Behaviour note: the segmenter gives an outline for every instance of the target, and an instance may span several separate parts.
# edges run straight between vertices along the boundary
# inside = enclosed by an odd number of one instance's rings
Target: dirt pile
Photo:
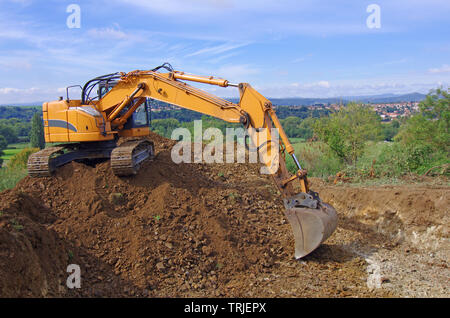
[[[407,242],[413,244],[416,248],[430,250],[445,250],[450,253],[450,248],[448,242],[450,238],[450,209],[449,187],[445,185],[409,185],[400,187],[391,185],[386,185],[378,187],[372,187],[332,186],[316,180],[317,185],[315,189],[321,193],[322,199],[335,206],[339,211],[346,211],[345,217],[359,222],[370,227],[376,232],[387,236],[395,243]]]
[[[241,185],[229,184],[228,177],[236,172],[240,179],[247,180],[246,175],[257,175],[258,166],[235,167],[219,173],[202,164],[173,164],[170,155],[170,148],[174,143],[156,136],[152,138],[157,146],[157,156],[153,161],[145,164],[138,175],[132,178],[119,178],[113,175],[107,162],[91,167],[76,162],[63,167],[51,178],[34,179],[28,177],[21,181],[11,193],[1,193],[2,201],[9,202],[12,194],[27,193],[18,203],[25,205],[22,210],[42,218],[47,214],[53,216],[44,220],[34,218],[32,222],[22,222],[22,216],[18,218],[24,229],[8,231],[10,235],[22,234],[34,227],[41,229],[44,236],[50,233],[61,243],[62,247],[46,246],[41,248],[51,254],[46,257],[57,269],[47,269],[46,264],[34,267],[51,275],[57,272],[67,276],[64,268],[55,259],[67,265],[67,256],[71,255],[70,261],[86,269],[81,290],[67,291],[66,295],[99,296],[121,295],[152,296],[171,296],[182,295],[188,291],[194,294],[219,296],[218,287],[227,284],[234,275],[250,268],[262,270],[271,266],[277,259],[290,257],[281,246],[289,246],[289,242],[281,241],[271,218],[274,210],[275,225],[281,226],[282,212],[278,202],[272,198],[266,179],[262,177],[263,189],[247,188],[244,181]],[[111,289],[112,280],[117,277],[126,282],[130,282],[131,287]],[[53,288],[54,294],[58,294],[57,290],[65,290],[65,280],[59,280],[58,288]],[[41,295],[32,290],[32,295]]]
[[[341,211],[339,227],[360,235],[353,235],[345,248],[364,258],[367,263],[367,284],[369,288],[390,290],[401,296],[414,297],[448,297],[450,294],[448,289],[450,273],[448,262],[450,255],[450,229],[449,224],[450,188],[443,182],[428,184],[412,184],[399,186],[389,185],[365,187],[345,186],[334,186],[315,180],[316,185],[315,189],[321,193],[322,199],[334,205],[337,210]]]
[[[157,155],[153,161],[145,163],[136,177],[120,178],[113,175],[108,162],[100,163],[93,167],[78,163],[71,163],[59,169],[53,177],[36,179],[26,177],[13,190],[0,193],[0,260],[0,296],[53,296],[76,297],[80,296],[211,297],[217,296],[240,297],[383,296],[402,295],[396,289],[372,288],[368,281],[372,277],[368,270],[373,261],[367,256],[382,248],[396,250],[390,238],[362,220],[355,218],[351,208],[340,205],[340,219],[338,229],[327,242],[301,262],[293,259],[293,240],[289,224],[285,220],[282,203],[269,177],[259,174],[259,165],[249,164],[174,164],[169,153],[174,142],[153,134],[150,139],[155,142]],[[70,290],[66,286],[68,264],[77,264],[81,266],[82,285],[80,289]],[[314,180],[323,197],[338,205],[337,197],[348,194],[328,191],[326,186]],[[407,226],[401,218],[394,227]],[[441,221],[432,217],[431,222]]]
[[[2,273],[0,283],[0,295],[8,297],[21,296],[48,296],[57,295],[61,282],[65,280],[64,275],[65,265],[68,260],[68,245],[53,231],[48,229],[47,225],[57,220],[52,212],[38,200],[26,194],[20,192],[6,191],[1,194],[0,209],[0,272]]]

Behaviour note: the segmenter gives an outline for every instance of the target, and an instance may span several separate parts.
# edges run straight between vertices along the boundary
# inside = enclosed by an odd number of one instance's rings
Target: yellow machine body
[[[111,122],[107,121],[105,113],[100,113],[94,105],[81,105],[80,100],[61,101],[45,102],[42,107],[43,113],[45,140],[48,143],[77,142],[89,142],[113,140],[115,134],[124,137],[139,137],[149,135],[150,127],[143,127],[113,131],[111,128]]]

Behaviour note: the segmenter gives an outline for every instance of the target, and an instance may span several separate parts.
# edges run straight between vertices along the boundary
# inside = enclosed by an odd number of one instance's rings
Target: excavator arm
[[[278,119],[270,101],[256,91],[248,83],[242,83],[238,85],[241,98],[238,104],[217,97],[178,80],[179,79],[199,82],[226,87],[231,85],[227,80],[190,75],[175,71],[170,73],[160,73],[149,71],[136,71],[123,76],[121,81],[98,102],[97,108],[107,114],[107,120],[111,122],[112,126],[121,129],[127,120],[146,97],[163,101],[187,109],[195,111],[215,117],[231,123],[242,123],[247,130],[252,130],[251,136],[254,144],[257,149],[264,147],[263,160],[267,165],[272,165],[272,158],[276,157],[273,152],[279,152],[279,143],[272,143],[271,129],[275,126],[281,138],[284,150],[292,156],[299,169],[297,176],[291,176],[286,169],[284,159],[280,161],[282,163],[279,168],[274,170],[272,174],[276,174],[275,181],[280,191],[286,196],[294,195],[290,182],[299,180],[301,190],[305,193],[309,191],[306,175],[295,156],[294,150]],[[129,105],[134,99],[139,99],[123,115],[119,116],[122,110]]]
[[[296,258],[300,258],[308,254],[315,249],[332,234],[336,227],[337,221],[336,211],[329,205],[321,201],[317,193],[310,191],[308,183],[306,171],[302,169],[294,153],[294,149],[282,127],[271,102],[253,88],[248,83],[233,84],[224,79],[192,75],[172,70],[166,74],[154,71],[135,71],[122,75],[121,80],[103,97],[96,103],[98,110],[105,113],[113,128],[121,129],[143,99],[148,97],[218,118],[231,123],[241,123],[246,128],[253,143],[270,172],[275,183],[282,194],[286,210],[286,215],[292,227],[296,243],[295,254]],[[231,86],[237,86],[240,94],[239,103],[234,103],[223,99],[187,84],[185,81],[190,81],[226,87]],[[298,169],[297,173],[293,175],[288,172],[284,156],[286,152],[291,155]],[[122,110],[129,106],[135,99],[139,100],[123,114]],[[300,193],[295,192],[294,181],[299,183]],[[277,131],[281,141],[273,136],[274,127]]]

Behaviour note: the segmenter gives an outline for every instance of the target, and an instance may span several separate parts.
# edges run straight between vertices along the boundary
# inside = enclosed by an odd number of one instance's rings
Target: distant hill
[[[0,119],[10,119],[14,118],[22,120],[25,122],[29,122],[35,113],[41,113],[42,109],[41,107],[37,106],[20,106],[20,108],[16,106],[0,106]]]
[[[366,96],[344,97],[347,100],[352,101],[356,101],[368,103],[390,103],[411,101],[416,102],[424,100],[427,95],[415,92],[413,93],[405,94],[401,95],[389,94]]]
[[[39,106],[41,107],[44,102],[40,101],[41,102],[37,102],[21,103],[12,103],[4,104],[0,104],[0,106],[13,106],[17,107],[24,106]]]
[[[346,104],[350,101],[368,103],[387,103],[421,101],[425,99],[426,95],[415,92],[413,93],[399,95],[393,94],[385,94],[361,96],[348,96],[325,98],[304,98],[300,97],[284,98],[269,98],[274,105],[297,106],[297,105],[306,106],[317,104],[328,104],[341,103]],[[10,104],[4,104],[0,106],[41,106],[44,102],[34,102],[30,103]],[[234,102],[238,102],[238,98],[224,98]]]
[[[350,102],[375,103],[388,103],[403,102],[420,101],[424,100],[426,96],[425,94],[418,93],[413,93],[399,95],[391,94],[370,95],[366,96],[347,96],[327,98],[304,98],[300,97],[296,98],[269,98],[274,105],[295,106],[299,105],[304,106],[310,106],[316,104],[334,104],[341,103],[346,104]],[[236,99],[230,99],[231,101],[235,102],[239,101]]]

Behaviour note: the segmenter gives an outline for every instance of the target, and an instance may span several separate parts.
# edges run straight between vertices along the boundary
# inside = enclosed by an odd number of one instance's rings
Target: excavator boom
[[[149,130],[148,125],[135,126],[131,125],[132,119],[146,103],[147,97],[218,118],[231,123],[241,123],[247,130],[249,136],[282,195],[286,209],[285,214],[291,225],[295,239],[295,257],[300,258],[310,253],[332,234],[337,224],[337,216],[334,208],[320,200],[319,195],[309,189],[306,171],[302,169],[291,144],[278,119],[271,102],[246,83],[233,84],[224,79],[187,74],[183,72],[176,71],[165,64],[153,70],[110,74],[91,80],[83,87],[81,100],[63,100],[43,104],[45,135],[47,142],[70,142],[69,146],[48,148],[31,156],[28,164],[30,176],[49,176],[56,167],[72,160],[83,158],[110,158],[113,171],[119,176],[136,174],[140,163],[154,155],[153,144],[143,139],[132,141],[116,146],[115,141],[119,136],[136,137],[148,135]],[[186,81],[196,82],[224,87],[232,86],[238,88],[240,96],[238,104],[228,101],[186,83]],[[287,171],[284,155],[291,155],[298,169],[297,173],[293,175]],[[90,93],[95,85],[99,86],[98,98],[90,98]],[[73,152],[63,151],[63,147],[73,147]],[[166,68],[168,72],[159,72],[159,68]],[[294,186],[294,182],[298,182],[299,193]]]

